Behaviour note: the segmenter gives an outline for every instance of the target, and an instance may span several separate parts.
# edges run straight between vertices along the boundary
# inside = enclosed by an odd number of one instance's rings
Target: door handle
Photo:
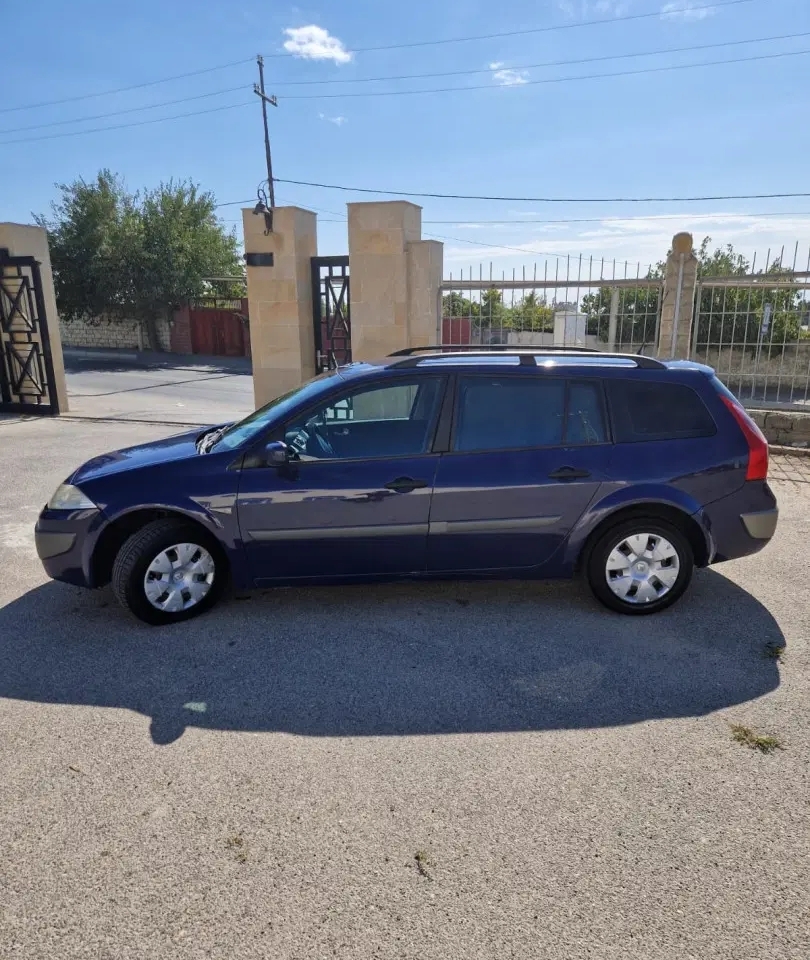
[[[584,479],[591,476],[590,471],[579,469],[569,466],[562,466],[548,475],[549,479],[566,480]]]
[[[418,489],[424,488],[428,486],[427,481],[423,480],[415,479],[408,477],[400,477],[389,482],[384,485],[386,489],[399,493],[406,493]]]

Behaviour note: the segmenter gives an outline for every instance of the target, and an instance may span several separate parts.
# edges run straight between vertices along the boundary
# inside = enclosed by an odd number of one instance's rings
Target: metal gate
[[[316,373],[320,373],[352,361],[349,282],[349,257],[345,256],[311,257],[315,360]]]
[[[39,264],[33,257],[26,256],[12,257],[6,248],[0,250],[0,412],[36,413],[53,415],[59,413]]]

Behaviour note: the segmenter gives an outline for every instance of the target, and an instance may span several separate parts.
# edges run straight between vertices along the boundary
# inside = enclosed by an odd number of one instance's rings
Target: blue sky
[[[45,211],[55,194],[53,183],[92,176],[103,166],[122,174],[133,189],[173,177],[195,179],[224,202],[250,199],[264,175],[261,117],[252,92],[256,52],[266,55],[267,90],[280,98],[271,116],[274,169],[280,178],[402,190],[516,196],[594,197],[741,194],[810,191],[810,126],[807,122],[807,92],[810,87],[810,3],[806,0],[754,0],[703,10],[708,0],[456,0],[324,0],[300,6],[245,0],[147,0],[128,5],[98,0],[40,0],[3,16],[4,93],[0,115],[0,220],[29,221],[31,213]],[[646,261],[660,259],[673,232],[684,228],[750,252],[800,243],[805,267],[810,236],[810,199],[750,200],[692,203],[534,203],[420,199],[425,222],[423,234],[445,238],[445,275],[481,261],[498,271],[567,253]],[[319,210],[321,253],[346,252],[345,202],[369,197],[280,183],[276,199]],[[107,91],[239,61],[244,62],[183,79],[62,104],[17,110],[7,109]],[[367,48],[506,32],[513,36],[374,51]],[[309,83],[473,70],[454,76],[365,83]],[[689,69],[686,64],[808,50],[806,54]],[[195,116],[79,135],[54,136],[215,108]],[[681,65],[682,69],[588,80],[538,81]],[[674,53],[662,51],[803,33],[808,36]],[[469,86],[478,89],[369,97],[350,94]],[[239,206],[220,208],[238,230]],[[589,22],[640,14],[652,16],[610,23]],[[595,58],[641,53],[631,58],[588,62]],[[533,66],[572,59],[583,63]]]

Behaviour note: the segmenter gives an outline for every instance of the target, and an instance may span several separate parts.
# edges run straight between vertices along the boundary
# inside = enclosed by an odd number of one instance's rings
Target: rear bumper
[[[769,541],[773,536],[776,529],[779,511],[777,507],[772,509],[742,514],[740,518],[749,536],[755,539]]]
[[[749,481],[732,494],[706,506],[701,512],[703,524],[709,534],[713,548],[708,562],[715,563],[755,554],[766,546],[775,533],[778,520],[778,510],[775,498],[766,481]]]

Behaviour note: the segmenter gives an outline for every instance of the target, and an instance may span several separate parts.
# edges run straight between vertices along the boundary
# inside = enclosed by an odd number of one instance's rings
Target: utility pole
[[[277,97],[266,95],[264,80],[264,65],[262,56],[258,54],[257,59],[259,74],[259,84],[254,84],[254,93],[260,98],[262,106],[268,189],[268,195],[270,210],[270,217],[275,206],[274,185],[268,123],[267,104],[277,107]]]

